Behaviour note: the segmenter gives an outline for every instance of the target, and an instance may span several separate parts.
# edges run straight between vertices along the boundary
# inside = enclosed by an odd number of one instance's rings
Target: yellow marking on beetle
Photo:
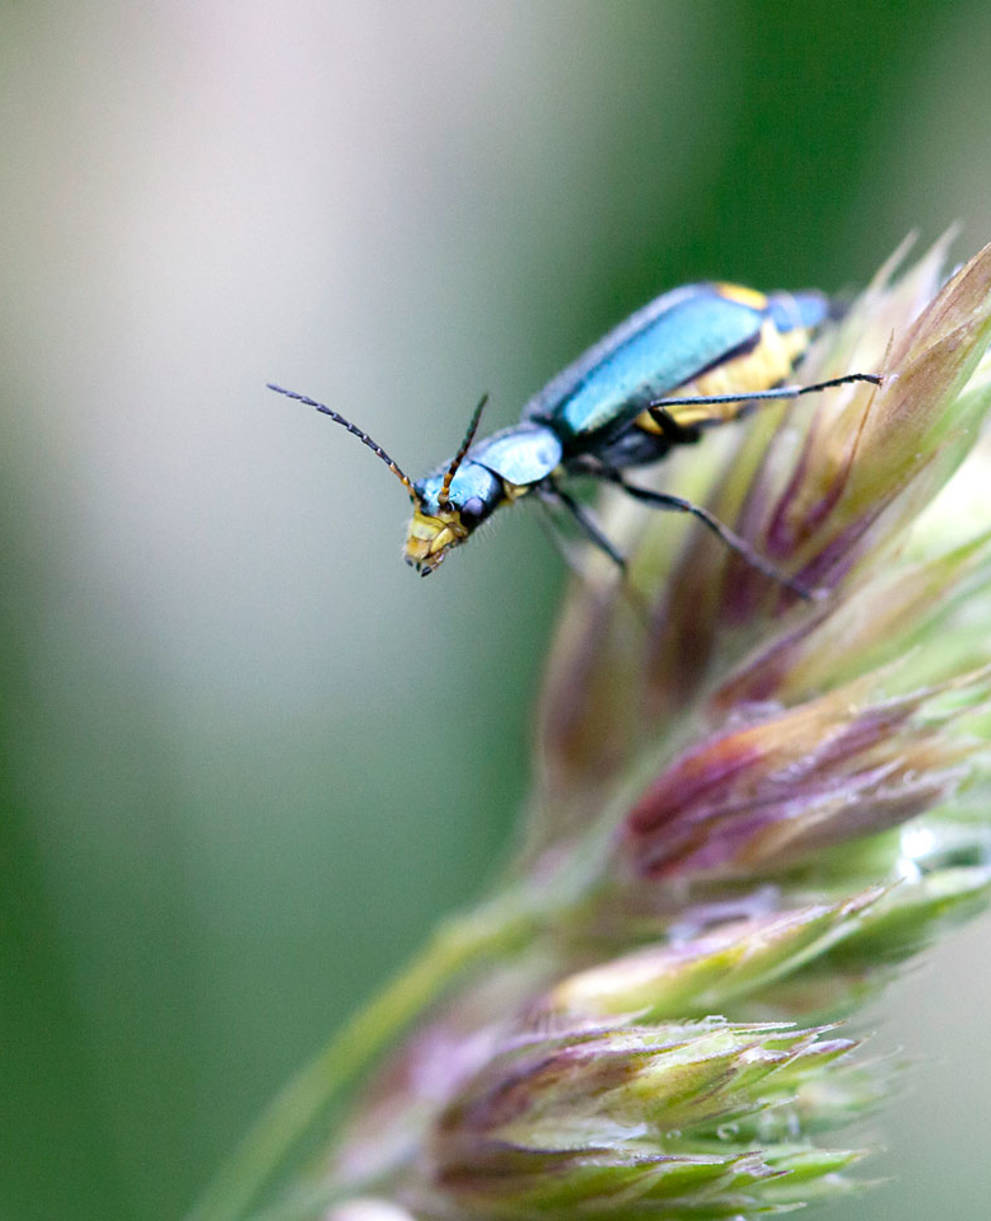
[[[720,364],[704,374],[670,392],[666,397],[674,398],[756,392],[770,389],[784,381],[790,376],[795,359],[805,350],[809,341],[809,331],[797,329],[781,334],[771,319],[763,324],[757,345],[749,352]],[[738,417],[746,405],[745,401],[725,403],[674,405],[664,410],[677,424],[686,427],[701,423],[730,421]],[[643,431],[661,435],[663,428],[645,410],[636,418],[635,425]]]
[[[715,286],[722,297],[754,309],[761,311],[767,309],[768,299],[766,295],[755,290],[735,284],[720,282]]]
[[[502,482],[504,495],[508,503],[512,503],[524,496],[533,491],[534,484],[514,484],[504,479]]]

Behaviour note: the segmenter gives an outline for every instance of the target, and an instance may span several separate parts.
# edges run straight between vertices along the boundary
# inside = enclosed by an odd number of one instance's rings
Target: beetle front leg
[[[587,510],[573,497],[556,484],[549,483],[540,488],[540,496],[545,503],[555,503],[563,505],[571,515],[586,538],[601,551],[608,556],[625,576],[627,569],[627,560],[612,542]]]

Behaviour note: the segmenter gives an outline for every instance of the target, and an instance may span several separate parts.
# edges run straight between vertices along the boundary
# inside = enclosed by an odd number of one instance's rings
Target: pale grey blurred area
[[[274,379],[351,415],[415,475],[451,455],[480,392],[490,390],[489,427],[513,422],[524,399],[622,314],[676,281],[719,275],[769,288],[862,283],[912,225],[929,238],[962,218],[961,255],[991,236],[991,133],[987,118],[991,12],[982,4],[881,6],[844,29],[788,7],[752,2],[648,2],[191,3],[8,3],[0,6],[0,340],[2,601],[0,996],[4,1125],[0,1218],[176,1217],[266,1099],[347,1011],[415,947],[438,916],[478,894],[505,855],[527,782],[529,718],[564,573],[532,515],[521,507],[424,583],[400,562],[406,496],[381,463],[329,421],[264,389]],[[881,1007],[879,1045],[925,1062],[896,1106],[878,1121],[894,1182],[830,1217],[976,1218],[990,1184],[979,1150],[989,1073],[979,1047],[989,1001],[986,923],[946,944]]]

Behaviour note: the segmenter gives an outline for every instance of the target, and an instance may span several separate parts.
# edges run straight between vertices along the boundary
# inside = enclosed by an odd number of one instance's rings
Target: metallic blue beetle
[[[520,422],[473,444],[485,398],[477,406],[464,441],[454,458],[414,483],[372,439],[338,413],[308,397],[271,384],[271,389],[314,407],[348,429],[382,459],[406,487],[413,504],[404,557],[422,576],[430,573],[496,509],[532,493],[569,511],[584,534],[622,567],[624,560],[584,507],[561,485],[572,475],[587,475],[620,485],[633,497],[659,507],[693,514],[755,566],[785,584],[792,584],[747,544],[703,508],[682,499],[626,483],[623,470],[657,461],[674,445],[697,440],[703,427],[736,418],[753,399],[789,397],[849,381],[880,382],[876,375],[856,374],[811,386],[781,386],[829,313],[828,299],[816,292],[763,294],[735,285],[712,283],[686,286],[662,295],[632,315],[559,374],[527,404]]]

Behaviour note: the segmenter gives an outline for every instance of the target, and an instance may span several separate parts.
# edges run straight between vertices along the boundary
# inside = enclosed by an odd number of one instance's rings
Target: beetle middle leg
[[[688,514],[699,520],[727,546],[745,560],[749,565],[806,600],[813,600],[813,595],[806,586],[784,573],[761,555],[744,539],[705,508],[681,497],[644,488],[628,483],[619,471],[604,469],[599,472],[599,477],[620,487],[634,499],[660,509]]]

